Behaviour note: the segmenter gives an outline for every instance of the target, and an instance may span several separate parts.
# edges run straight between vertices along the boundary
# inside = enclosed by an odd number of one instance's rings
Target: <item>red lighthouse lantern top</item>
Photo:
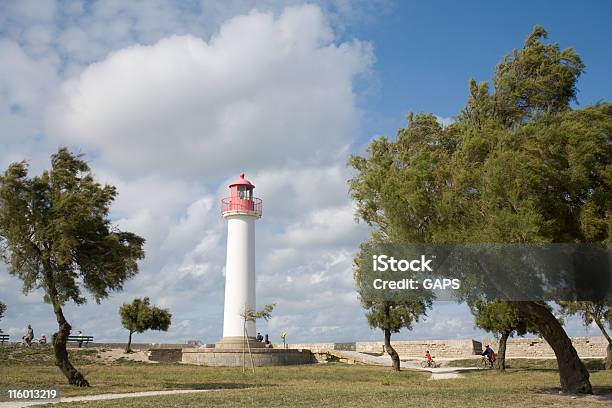
[[[245,174],[241,173],[239,178],[229,185],[230,191],[230,197],[221,200],[221,211],[224,218],[231,215],[251,215],[261,217],[262,211],[262,200],[253,196],[253,190],[255,187],[251,182],[245,179]]]
[[[229,185],[230,189],[233,189],[234,186],[250,186],[252,191],[255,186],[249,181],[245,179],[245,173],[240,173],[239,179],[236,180]]]

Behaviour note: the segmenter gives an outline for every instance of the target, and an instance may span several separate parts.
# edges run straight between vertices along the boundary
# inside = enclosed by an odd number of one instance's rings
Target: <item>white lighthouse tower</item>
[[[256,302],[255,277],[255,221],[262,216],[262,200],[253,196],[254,185],[246,179],[243,172],[238,179],[229,185],[230,197],[221,200],[221,214],[228,223],[223,338],[213,347],[182,349],[182,363],[212,366],[245,367],[246,360],[245,345],[249,345],[249,366],[272,366],[302,364],[310,364],[316,361],[309,350],[266,347],[263,343],[255,340],[256,330],[255,322],[247,322],[245,335],[244,319],[241,315],[248,309],[255,310]]]
[[[246,179],[244,173],[241,173],[239,179],[230,184],[230,197],[221,200],[221,214],[228,222],[226,270],[224,311],[223,337],[217,348],[239,349],[244,347],[244,319],[242,315],[247,308],[255,311],[256,301],[255,278],[255,227],[254,223],[262,214],[262,200],[253,196],[254,185]],[[256,330],[255,322],[249,321],[246,326],[249,341],[252,348],[262,344],[255,341]]]

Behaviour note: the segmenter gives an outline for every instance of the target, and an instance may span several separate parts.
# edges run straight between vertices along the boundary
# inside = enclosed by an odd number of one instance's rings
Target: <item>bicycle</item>
[[[489,362],[488,358],[485,356],[481,356],[480,359],[477,360],[476,365],[477,368],[482,369],[492,368],[492,366]],[[494,359],[493,362],[495,361]]]
[[[422,360],[420,364],[422,368],[438,368],[440,365],[437,363],[432,359],[433,360]]]

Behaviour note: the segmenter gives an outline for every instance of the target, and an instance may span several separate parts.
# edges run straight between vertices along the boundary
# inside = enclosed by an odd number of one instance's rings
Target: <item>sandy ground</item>
[[[466,368],[456,367],[428,368],[421,368],[419,361],[408,360],[401,362],[401,367],[430,372],[431,374],[430,380],[441,380],[459,378],[463,377],[461,371],[475,370],[478,368],[472,367],[464,367]],[[358,352],[348,351],[334,351],[333,354],[341,358],[345,358],[358,363],[376,365],[391,366],[392,362],[390,356],[386,355],[378,356],[374,356]]]
[[[96,360],[103,363],[111,363],[120,359],[142,362],[151,363],[156,363],[158,362],[148,360],[148,352],[145,350],[139,350],[132,353],[125,353],[125,349],[100,349],[97,354]]]

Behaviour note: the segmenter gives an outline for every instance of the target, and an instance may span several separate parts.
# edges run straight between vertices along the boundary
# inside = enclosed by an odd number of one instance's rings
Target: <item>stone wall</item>
[[[291,349],[271,349],[261,348],[251,349],[251,354],[240,350],[222,349],[210,348],[212,349],[182,349],[182,363],[209,366],[241,367],[243,364],[250,367],[251,361],[251,357],[255,366],[278,366],[291,365],[312,364],[317,362],[313,353],[306,349],[299,350]]]
[[[555,358],[554,352],[545,340],[541,338],[512,338],[508,340],[506,356],[509,358]],[[606,355],[607,340],[602,336],[595,337],[571,337],[572,343],[581,358],[604,358]],[[483,339],[483,344],[490,344],[496,352],[498,349],[498,340],[493,338],[488,339]]]
[[[481,348],[481,344],[473,340],[424,340],[422,341],[392,341],[392,345],[399,355],[401,359],[422,358],[428,349],[433,356],[440,358],[470,358]],[[384,351],[384,342],[356,342],[356,351],[366,353],[382,354]]]
[[[334,343],[334,350],[349,351],[356,351],[356,342],[346,342],[342,343]]]
[[[426,340],[422,341],[392,341],[393,346],[402,359],[421,358],[428,348],[433,355],[447,358],[467,358],[473,356],[476,351],[481,351],[481,343],[474,340]],[[384,351],[384,342],[346,342],[344,343],[307,343],[289,344],[287,348],[294,349],[307,349],[314,353],[323,353],[330,350],[353,351],[372,354],[382,354]],[[282,345],[274,344],[274,348],[282,348]]]
[[[295,349],[300,350],[304,349],[309,350],[313,353],[325,352],[325,351],[334,349],[334,343],[296,343],[294,344],[288,344],[287,347],[289,349]],[[273,349],[282,349],[284,344],[273,344]]]
[[[497,352],[498,348],[498,339],[485,339],[481,342],[474,340],[454,340],[425,340],[403,341],[392,341],[392,344],[402,359],[422,358],[426,350],[430,350],[431,354],[437,358],[446,359],[456,359],[471,358],[476,354],[481,352],[483,344],[490,343]],[[540,338],[510,338],[507,344],[507,358],[555,358],[554,353],[546,341]],[[355,343],[311,343],[289,344],[287,348],[296,349],[307,349],[315,353],[319,353],[331,350],[352,350],[352,345],[354,344],[354,351],[373,354],[382,354],[384,350],[384,342],[355,342]],[[605,358],[607,342],[603,336],[598,337],[573,337],[572,341],[578,353],[581,358]],[[273,348],[282,348],[282,345],[275,344]]]

